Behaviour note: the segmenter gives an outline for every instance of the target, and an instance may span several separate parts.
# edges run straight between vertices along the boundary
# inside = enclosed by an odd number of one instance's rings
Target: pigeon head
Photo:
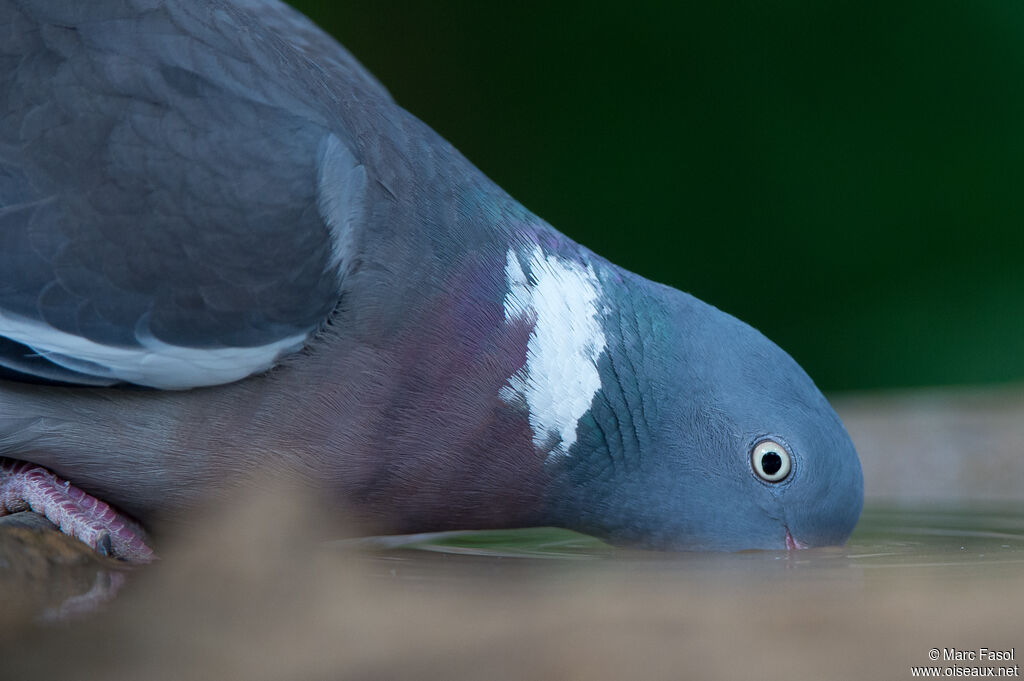
[[[856,451],[838,416],[808,376],[789,355],[749,325],[685,293],[643,279],[597,259],[585,265],[537,254],[528,261],[524,277],[514,264],[509,281],[541,298],[561,286],[558,304],[532,300],[534,329],[527,355],[528,375],[515,376],[510,382],[529,408],[536,446],[547,453],[547,465],[552,472],[551,519],[556,523],[623,543],[653,548],[715,550],[780,549],[840,544],[849,536],[861,512],[864,485]],[[561,362],[544,360],[544,344],[561,346]],[[536,395],[536,382],[548,382],[548,396]],[[573,373],[562,377],[556,368],[568,364]]]

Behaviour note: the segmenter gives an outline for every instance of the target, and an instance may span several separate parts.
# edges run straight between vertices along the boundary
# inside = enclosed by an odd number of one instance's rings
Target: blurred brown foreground
[[[133,572],[94,556],[28,517],[0,524],[0,679],[180,680],[185,679],[488,679],[912,679],[910,666],[929,665],[929,649],[1014,649],[1018,661],[1024,653],[1024,566],[992,571],[919,568],[887,571],[803,569],[803,556],[781,554],[738,570],[736,560],[702,557],[701,569],[642,568],[617,561],[477,562],[454,555],[433,557],[425,578],[399,560],[385,563],[362,552],[325,546],[320,539],[345,533],[315,513],[315,502],[281,490],[211,511],[179,537],[162,539],[159,563]],[[933,392],[881,397],[859,396],[836,400],[863,457],[869,496],[896,502],[1024,499],[1024,390],[1019,387],[981,392]],[[117,593],[95,613],[73,616]]]

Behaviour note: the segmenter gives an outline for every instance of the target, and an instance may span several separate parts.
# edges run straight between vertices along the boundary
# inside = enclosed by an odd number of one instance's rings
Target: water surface
[[[794,551],[754,551],[738,553],[657,553],[613,548],[591,538],[560,530],[542,529],[378,538],[313,545],[296,531],[323,521],[315,512],[301,521],[281,510],[238,508],[161,547],[162,561],[131,571],[107,561],[52,562],[37,583],[78,592],[49,593],[48,619],[75,614],[64,626],[10,628],[0,639],[0,675],[4,678],[70,678],[120,680],[388,678],[503,679],[816,679],[911,678],[911,667],[929,664],[932,648],[1024,650],[1024,513],[1020,507],[892,508],[870,505],[847,546]],[[76,570],[81,580],[60,577]]]
[[[796,551],[751,551],[735,553],[665,552],[641,551],[612,547],[594,538],[555,528],[444,533],[390,537],[376,537],[336,543],[339,547],[364,549],[373,571],[381,576],[420,582],[496,578],[509,573],[539,576],[556,576],[590,570],[624,570],[632,574],[656,574],[684,579],[700,575],[724,577],[749,573],[765,578],[781,574],[802,578],[837,580],[893,577],[901,579],[914,576],[987,577],[1024,573],[1024,507],[1002,506],[912,509],[868,506],[847,545]]]

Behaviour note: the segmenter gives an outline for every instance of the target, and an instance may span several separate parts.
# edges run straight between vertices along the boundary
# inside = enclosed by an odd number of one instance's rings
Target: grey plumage
[[[693,298],[625,272],[570,241],[521,207],[434,133],[402,109],[350,55],[296,12],[272,0],[94,0],[0,0],[0,326],[0,364],[9,380],[0,381],[0,455],[40,463],[145,521],[161,513],[184,513],[198,498],[258,469],[277,468],[319,487],[357,514],[391,531],[558,523],[626,541],[693,548],[778,547],[793,529],[806,544],[842,541],[859,515],[862,491],[856,454],[835,414],[800,368],[759,333]],[[768,436],[791,443],[794,473],[783,483],[766,485],[750,472],[750,446]],[[542,326],[567,315],[578,317],[561,336]],[[125,383],[173,390],[146,391],[81,387]],[[579,366],[558,385],[544,385],[552,370]],[[715,503],[737,506],[734,513],[713,511]]]
[[[113,3],[34,3],[22,10],[10,5],[5,11],[20,59],[8,59],[4,76],[5,108],[21,124],[3,128],[0,249],[4,311],[101,343],[132,347],[144,333],[174,345],[205,347],[255,346],[316,328],[337,298],[334,283],[320,276],[330,255],[322,218],[316,210],[317,151],[329,123],[318,112],[289,109],[292,97],[261,74],[275,47],[272,33],[242,34],[206,20],[219,13],[192,14],[188,2],[136,14],[137,8]]]

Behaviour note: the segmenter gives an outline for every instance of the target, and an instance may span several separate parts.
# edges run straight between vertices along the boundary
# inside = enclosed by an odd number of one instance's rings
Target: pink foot
[[[0,459],[0,515],[28,510],[44,515],[65,534],[77,538],[103,555],[112,555],[130,562],[147,563],[154,559],[154,552],[145,542],[143,530],[133,521],[113,510],[110,506],[63,480],[44,468],[29,463],[7,459]]]

